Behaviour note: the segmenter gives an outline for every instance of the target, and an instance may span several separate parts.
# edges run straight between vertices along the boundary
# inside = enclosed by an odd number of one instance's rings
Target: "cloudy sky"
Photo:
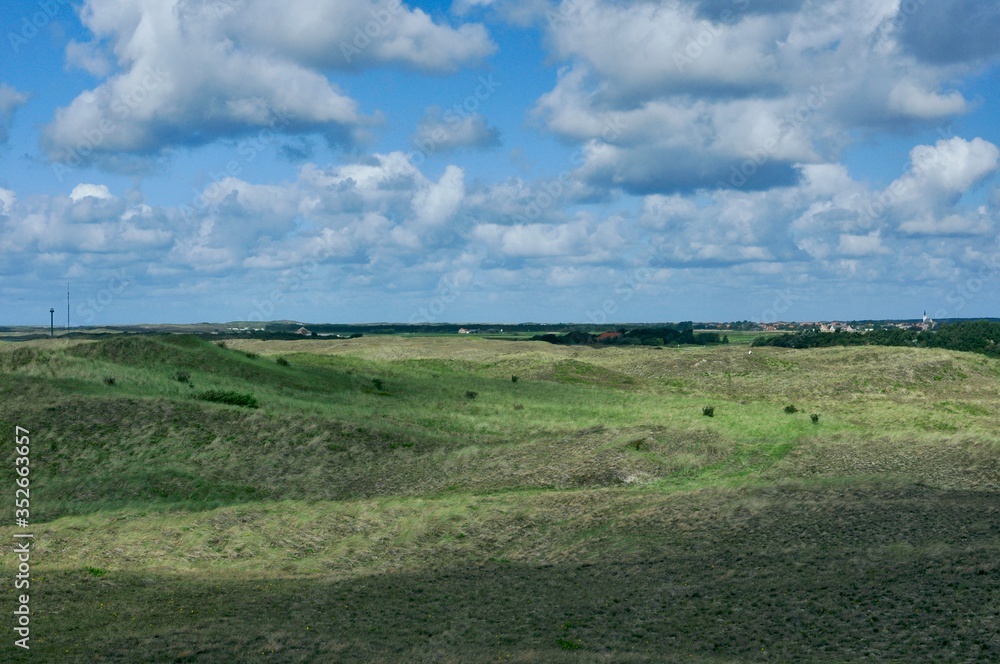
[[[34,0],[4,3],[0,11],[0,324],[47,324],[50,305],[64,312],[67,282],[73,293],[72,324],[290,319],[319,322],[799,320],[936,317],[1000,316],[1000,5],[993,0],[460,0],[401,4],[396,0]]]

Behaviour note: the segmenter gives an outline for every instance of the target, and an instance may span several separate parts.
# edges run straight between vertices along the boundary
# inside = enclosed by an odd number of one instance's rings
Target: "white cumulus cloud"
[[[205,144],[222,137],[236,137],[266,128],[290,134],[312,132],[324,135],[331,144],[353,144],[374,120],[361,114],[357,103],[327,77],[326,70],[397,64],[435,71],[450,71],[488,55],[495,48],[481,25],[468,24],[455,28],[434,23],[424,12],[391,1],[372,4],[361,0],[342,0],[318,4],[304,1],[280,4],[251,0],[234,4],[219,2],[88,0],[80,10],[81,20],[97,39],[109,42],[117,60],[117,71],[92,90],[84,92],[58,112],[42,133],[41,143],[51,159],[73,166],[114,153],[150,154],[171,146]],[[91,46],[72,44],[66,53],[71,63],[97,74],[102,68],[98,52]],[[353,44],[358,31],[368,39],[353,60],[346,59],[342,47]]]

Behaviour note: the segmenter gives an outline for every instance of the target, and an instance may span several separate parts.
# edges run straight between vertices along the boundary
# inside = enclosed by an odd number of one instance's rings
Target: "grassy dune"
[[[118,336],[95,342],[0,343],[0,427],[9,441],[17,424],[32,431],[33,637],[30,655],[3,645],[8,661],[268,661],[575,662],[994,661],[999,658],[1000,549],[1000,362],[976,355],[923,349],[868,347],[792,351],[775,348],[588,348],[458,337],[366,337],[352,340],[236,341],[223,348],[194,337]],[[245,408],[197,399],[208,391],[253,394],[260,408]],[[13,454],[8,444],[0,478],[13,487]],[[0,559],[8,576],[16,565],[9,554]]]

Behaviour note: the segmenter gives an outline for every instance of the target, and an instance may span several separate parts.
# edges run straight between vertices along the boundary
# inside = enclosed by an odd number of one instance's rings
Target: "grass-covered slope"
[[[458,339],[367,338],[346,341],[230,342],[227,349],[192,336],[120,336],[76,345],[45,341],[0,345],[0,425],[10,441],[16,424],[32,431],[33,626],[31,659],[43,661],[650,661],[992,661],[1000,655],[994,627],[998,608],[1000,362],[977,355],[913,348],[838,348],[797,351],[774,348],[567,348],[540,343]],[[258,409],[205,401],[205,392],[254,396]],[[0,481],[13,488],[13,455],[8,445]]]

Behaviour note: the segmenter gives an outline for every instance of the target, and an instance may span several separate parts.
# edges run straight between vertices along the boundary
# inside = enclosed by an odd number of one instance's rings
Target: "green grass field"
[[[0,661],[93,662],[691,662],[1000,661],[1000,362],[978,355],[925,349],[866,347],[801,350],[746,347],[574,347],[473,337],[369,336],[353,340],[229,341],[224,348],[192,336],[115,335],[94,343],[58,339],[0,344],[0,427],[7,442],[0,477],[9,492],[2,565],[6,579],[14,576],[14,426],[31,431],[31,652],[0,642]],[[257,409],[204,400],[219,394],[253,395]],[[8,581],[7,625],[19,594]]]

